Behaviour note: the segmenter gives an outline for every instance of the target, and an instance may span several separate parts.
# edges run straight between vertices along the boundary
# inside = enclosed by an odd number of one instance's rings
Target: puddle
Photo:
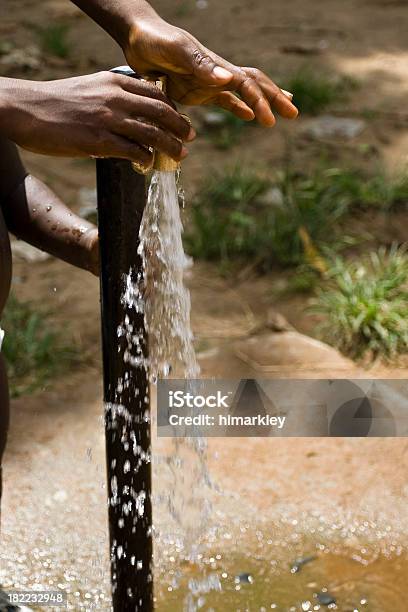
[[[184,610],[191,612],[196,610],[224,612],[264,611],[275,610],[279,612],[305,612],[319,610],[337,610],[343,612],[407,612],[406,587],[408,576],[408,562],[406,558],[381,556],[374,561],[366,562],[359,555],[337,554],[323,551],[317,552],[309,548],[307,554],[316,555],[314,560],[304,564],[296,574],[291,571],[295,559],[277,560],[273,554],[273,545],[271,545],[271,556],[263,558],[247,554],[241,558],[225,554],[201,559],[199,564],[183,564],[163,572],[157,583],[156,595],[158,612],[172,612]],[[207,569],[203,571],[203,563]]]

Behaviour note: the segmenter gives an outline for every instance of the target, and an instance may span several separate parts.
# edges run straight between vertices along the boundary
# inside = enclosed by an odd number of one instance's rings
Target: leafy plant
[[[29,302],[23,302],[11,295],[2,320],[2,326],[6,332],[2,350],[6,359],[10,376],[11,395],[15,397],[32,392],[42,386],[65,367],[77,359],[76,351],[62,342],[60,331],[50,328],[49,314],[44,311],[38,310]]]
[[[295,74],[285,85],[285,89],[289,90],[294,95],[294,101],[301,113],[306,114],[317,115],[336,101],[344,102],[347,98],[349,90],[357,88],[357,83],[348,77],[343,76],[335,78],[327,76],[326,74],[312,70],[308,67],[304,67]]]
[[[358,358],[368,353],[373,359],[379,356],[393,357],[399,353],[408,352],[408,256],[405,249],[394,246],[388,252],[383,248],[370,254],[358,261],[347,262],[339,257],[334,260],[328,275],[328,282],[318,290],[313,311],[324,315],[324,322],[319,326],[324,338],[344,352]]]
[[[64,59],[68,57],[70,51],[70,47],[67,38],[69,30],[69,25],[62,23],[55,24],[51,24],[38,30],[42,48],[47,52],[57,57]]]

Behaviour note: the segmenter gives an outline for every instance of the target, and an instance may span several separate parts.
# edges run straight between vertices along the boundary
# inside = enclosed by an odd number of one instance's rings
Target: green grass
[[[339,223],[343,220],[351,208],[355,193],[355,183],[352,175],[346,170],[318,166],[314,172],[307,175],[300,173],[293,172],[290,168],[278,175],[277,184],[282,192],[284,200],[283,206],[275,210],[271,220],[269,231],[270,235],[271,255],[276,262],[284,265],[297,266],[307,261],[307,254],[300,234],[302,230],[306,232],[312,245],[318,250],[323,249],[337,251],[350,244],[351,239],[340,231]]]
[[[393,178],[380,171],[372,177],[368,177],[359,171],[346,168],[331,168],[322,162],[307,174],[294,171],[289,164],[286,170],[275,174],[273,179],[261,177],[255,172],[237,167],[209,177],[203,181],[193,201],[191,216],[186,238],[189,251],[196,258],[220,262],[222,267],[231,265],[236,260],[258,259],[260,267],[268,268],[275,264],[286,266],[298,266],[312,261],[314,252],[338,253],[343,249],[363,240],[369,236],[347,235],[345,222],[350,214],[367,208],[388,209],[408,201],[408,175]],[[264,199],[265,194],[273,186],[281,195],[282,203],[267,203]]]
[[[46,52],[54,56],[64,59],[68,57],[70,52],[70,46],[67,39],[69,28],[68,24],[60,23],[56,23],[39,29],[38,32],[42,48]]]
[[[218,261],[224,264],[237,257],[249,258],[255,255],[264,247],[265,235],[263,224],[259,221],[264,210],[259,203],[259,198],[268,188],[269,182],[250,171],[244,171],[238,167],[231,170],[226,171],[221,175],[212,175],[202,183],[201,188],[195,198],[191,212],[190,227],[186,235],[186,240],[190,254],[198,258]]]
[[[58,330],[50,323],[49,315],[46,311],[39,309],[30,302],[22,302],[12,295],[7,305],[1,324],[6,333],[2,349],[6,359],[10,378],[10,390],[13,397],[30,393],[42,387],[65,368],[75,362],[78,357],[75,350],[68,346],[66,342],[62,337],[62,330]]]
[[[408,350],[408,256],[405,249],[394,247],[388,251],[383,248],[366,256],[359,260],[348,262],[341,258],[335,258],[330,269],[328,282],[318,290],[313,311],[324,315],[324,323],[319,327],[324,339],[354,358],[360,358],[368,355],[372,358],[382,357],[391,358]]]
[[[286,266],[299,265],[305,261],[304,245],[299,234],[299,229],[304,228],[317,247],[330,244],[332,248],[346,243],[337,230],[338,223],[348,211],[353,199],[348,174],[332,169],[322,172],[319,168],[314,175],[308,177],[288,171],[277,175],[274,182],[259,176],[253,172],[236,168],[223,174],[212,176],[204,181],[193,202],[190,227],[186,237],[190,253],[196,258],[219,261],[223,265],[235,259],[257,259],[262,267],[267,268],[276,263]],[[282,204],[270,204],[263,200],[264,193],[273,186],[281,193]]]
[[[356,199],[359,205],[366,208],[373,207],[385,210],[395,208],[402,204],[408,204],[408,173],[403,173],[393,176],[389,176],[380,169],[375,176],[365,178],[356,174]]]
[[[241,139],[243,131],[248,125],[252,125],[251,122],[246,122],[233,115],[232,113],[222,109],[212,109],[211,113],[219,115],[220,119],[220,125],[208,126],[205,127],[205,135],[216,148],[220,150],[227,150],[238,144]]]
[[[292,93],[294,102],[302,114],[318,115],[336,102],[344,103],[347,99],[350,91],[356,89],[357,83],[348,77],[342,76],[335,78],[329,76],[316,70],[305,67],[292,76],[283,87]]]
[[[175,6],[175,16],[179,18],[185,17],[189,15],[193,12],[196,7],[194,1],[195,0],[178,0],[178,1]]]

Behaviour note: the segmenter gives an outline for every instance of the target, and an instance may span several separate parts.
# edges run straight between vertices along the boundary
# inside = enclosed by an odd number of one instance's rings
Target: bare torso
[[[0,207],[0,322],[1,320],[1,316],[9,294],[11,279],[11,259],[10,242],[2,211]]]

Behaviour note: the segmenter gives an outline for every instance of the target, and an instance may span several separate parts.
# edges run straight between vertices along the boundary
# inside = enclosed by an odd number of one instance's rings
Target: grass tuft
[[[54,56],[64,59],[68,57],[70,52],[70,47],[67,38],[69,30],[69,25],[62,23],[57,23],[39,29],[39,35],[42,47],[44,51]]]
[[[302,114],[317,115],[326,109],[335,102],[340,102],[344,103],[347,100],[349,91],[357,88],[357,83],[349,77],[343,76],[335,79],[306,67],[298,71],[283,87],[293,93],[294,98],[294,102]]]
[[[31,302],[23,302],[11,295],[1,322],[6,333],[2,350],[5,356],[10,377],[10,389],[12,397],[28,394],[40,388],[49,381],[65,367],[76,361],[78,357],[75,350],[63,342],[61,331],[51,328],[48,313],[37,309]]]
[[[203,181],[194,199],[187,237],[187,244],[190,252],[195,258],[217,261],[228,268],[234,260],[257,259],[261,268],[267,269],[276,264],[287,266],[310,264],[321,271],[324,266],[318,254],[323,251],[331,255],[364,240],[370,236],[347,236],[344,227],[347,215],[356,214],[360,210],[372,208],[387,210],[408,202],[408,174],[389,178],[382,170],[370,178],[355,169],[329,167],[321,162],[315,169],[307,174],[294,171],[289,164],[286,170],[275,174],[273,180],[261,177],[255,172],[236,168],[212,175]],[[268,197],[270,189],[275,193],[275,197]]]
[[[221,175],[212,175],[204,181],[193,202],[191,213],[190,228],[186,235],[186,239],[189,251],[193,256],[202,259],[219,261],[224,264],[237,257],[249,258],[255,255],[262,249],[265,238],[264,228],[261,219],[263,208],[259,203],[259,198],[268,188],[269,182],[250,171],[244,171],[238,167],[226,171]]]
[[[230,112],[223,109],[216,108],[211,110],[211,114],[218,115],[220,119],[220,124],[212,126],[205,126],[205,135],[216,148],[220,150],[228,150],[239,143],[244,129],[251,125],[251,122],[247,122],[240,119]]]
[[[312,311],[324,315],[325,321],[319,326],[325,340],[356,359],[368,355],[374,359],[380,356],[390,358],[408,351],[408,256],[406,250],[395,246],[388,251],[384,248],[370,254],[358,261],[347,262],[341,258],[335,259],[329,272],[328,282],[318,292]]]

